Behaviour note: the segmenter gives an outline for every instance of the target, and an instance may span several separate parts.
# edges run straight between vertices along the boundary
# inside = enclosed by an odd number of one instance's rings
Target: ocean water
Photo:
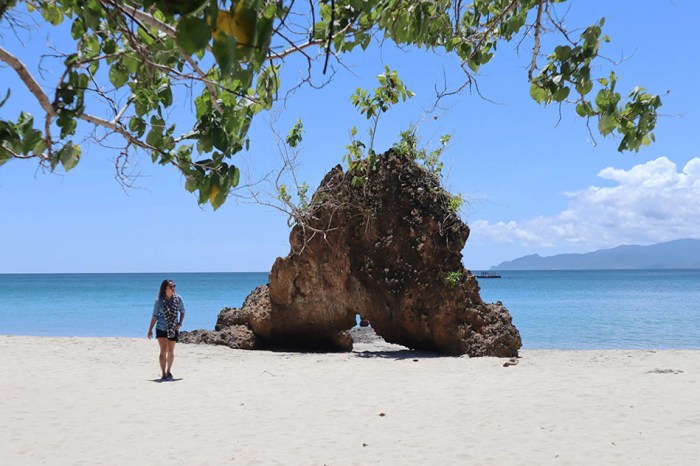
[[[700,270],[591,270],[587,271],[501,271],[501,279],[480,279],[481,295],[486,302],[502,301],[510,312],[523,340],[523,348],[538,349],[657,349],[668,348],[700,349]]]
[[[166,278],[172,279],[177,287],[177,293],[182,296],[186,309],[186,315],[183,330],[189,330],[202,328],[213,329],[219,311],[224,307],[240,307],[246,296],[257,286],[268,282],[268,273],[176,273],[167,275],[144,273],[125,274],[0,274],[0,334],[10,334],[48,336],[113,336],[138,337],[146,335],[160,284]]]
[[[619,271],[503,271],[501,279],[480,279],[482,297],[486,302],[502,301],[510,311],[515,325],[520,330],[524,349],[627,349],[700,348],[700,270],[641,270]],[[172,278],[185,302],[187,311],[184,329],[212,328],[222,307],[239,307],[250,291],[267,281],[267,273],[182,273],[166,276],[159,274],[44,274],[0,275],[0,335],[145,337],[159,285],[164,278]]]

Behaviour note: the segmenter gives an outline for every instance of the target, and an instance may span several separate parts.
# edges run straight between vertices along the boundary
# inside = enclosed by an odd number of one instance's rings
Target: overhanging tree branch
[[[41,87],[29,71],[24,63],[0,46],[0,60],[6,63],[12,68],[13,68],[23,82],[38,101],[44,111],[51,116],[55,116],[56,114],[55,110]]]
[[[529,69],[528,76],[529,80],[532,81],[533,75],[537,67],[537,58],[539,54],[540,46],[541,26],[541,21],[543,9],[543,0],[539,0],[536,21],[534,27],[535,29],[534,42],[531,65]]]
[[[107,0],[102,3],[107,3],[131,17],[161,32],[174,39],[177,39],[177,34],[176,29],[162,22],[146,12],[128,5],[124,5],[112,0]]]
[[[31,17],[54,26],[71,20],[76,49],[56,56],[58,76],[55,99],[46,96],[54,89],[36,81],[22,61],[0,47],[0,61],[12,67],[44,111],[42,129],[34,128],[31,114],[25,112],[17,122],[0,119],[3,143],[0,149],[0,164],[10,156],[34,156],[50,162],[52,171],[59,161],[68,171],[79,162],[80,146],[68,140],[76,135],[77,119],[106,130],[104,137],[118,136],[124,161],[132,149],[149,151],[154,162],[177,166],[187,178],[187,191],[199,191],[198,203],[210,202],[215,209],[224,202],[226,194],[238,185],[240,173],[234,155],[250,146],[249,128],[254,117],[267,110],[297,87],[281,89],[281,66],[294,67],[298,62],[285,59],[297,53],[305,58],[309,76],[297,84],[312,86],[312,65],[320,63],[325,73],[331,53],[343,67],[339,55],[389,40],[407,50],[412,46],[457,54],[468,77],[457,91],[469,85],[478,86],[466,66],[475,73],[495,55],[497,42],[511,42],[516,34],[533,41],[532,56],[527,57],[532,99],[542,104],[574,102],[577,114],[587,119],[597,117],[601,134],[616,133],[624,137],[619,150],[636,150],[652,141],[660,98],[636,88],[625,100],[615,88],[615,74],[606,79],[590,75],[601,44],[608,38],[601,34],[602,21],[585,29],[578,43],[572,43],[563,24],[556,17],[556,0],[480,0],[476,2],[420,0],[339,0],[295,2],[265,0],[221,0],[196,11],[186,11],[180,1],[97,0],[85,3],[65,0],[47,1],[29,0],[38,12]],[[183,85],[195,95],[185,128],[175,126],[180,120],[170,108],[175,87]],[[540,48],[550,24],[570,42],[545,58]],[[0,0],[3,6],[11,5],[2,19],[12,18],[12,7],[20,2]],[[53,144],[62,148],[52,150],[52,131],[61,130],[61,135]],[[537,14],[534,24],[525,24],[531,14]],[[575,101],[568,97],[572,90],[581,96]],[[438,91],[437,101],[452,92]],[[319,47],[316,57],[308,48]]]
[[[217,100],[217,92],[215,87],[213,83],[208,79],[206,75],[194,59],[186,54],[180,49],[180,54],[190,65],[193,69],[200,77],[201,81],[205,86],[209,92],[210,98],[212,105],[219,113],[219,114],[223,114],[224,110],[219,104]]]
[[[486,41],[500,24],[501,24],[503,20],[520,2],[520,0],[514,0],[511,4],[506,7],[491,23],[484,33],[474,49],[474,53],[478,51],[482,48],[484,41]]]
[[[86,121],[95,125],[100,126],[120,134],[132,144],[144,149],[158,152],[162,152],[161,150],[131,135],[126,129],[119,125],[104,119],[91,115],[83,113],[78,116],[79,119]]]

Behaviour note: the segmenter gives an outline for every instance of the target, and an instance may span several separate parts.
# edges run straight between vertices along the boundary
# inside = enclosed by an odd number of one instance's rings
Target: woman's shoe
[[[166,377],[166,380],[171,381],[175,378],[173,376],[169,371]]]

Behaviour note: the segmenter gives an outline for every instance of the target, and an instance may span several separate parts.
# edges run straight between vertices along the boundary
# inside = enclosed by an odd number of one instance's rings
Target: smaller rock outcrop
[[[223,345],[235,349],[262,349],[263,341],[256,336],[257,331],[264,332],[269,323],[270,305],[268,285],[262,285],[254,289],[245,300],[241,308],[223,308],[218,316],[214,331],[202,330],[186,331],[180,332],[180,342],[187,343]]]
[[[258,349],[257,339],[252,331],[247,326],[241,325],[235,325],[215,331],[202,330],[186,331],[181,331],[179,341],[183,343],[207,344],[216,345],[227,346],[233,349],[244,349],[249,350]]]

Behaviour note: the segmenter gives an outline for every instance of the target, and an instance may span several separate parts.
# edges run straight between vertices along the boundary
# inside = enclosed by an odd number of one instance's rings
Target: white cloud
[[[481,219],[469,223],[475,236],[498,242],[515,243],[531,246],[554,247],[577,246],[586,249],[594,249],[622,244],[648,244],[682,238],[700,238],[700,158],[691,159],[679,172],[675,163],[664,156],[626,170],[607,167],[597,174],[602,179],[617,182],[616,186],[609,187],[591,186],[583,190],[564,194],[570,199],[567,208],[556,216],[542,216],[521,222],[512,221],[492,223]]]

